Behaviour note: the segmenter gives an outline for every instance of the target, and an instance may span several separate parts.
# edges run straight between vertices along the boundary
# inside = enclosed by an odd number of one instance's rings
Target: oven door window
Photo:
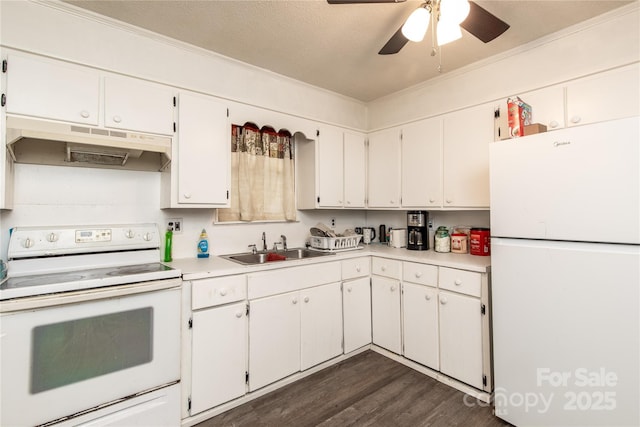
[[[153,358],[153,307],[145,307],[136,309],[38,326],[32,329],[32,341],[30,393],[34,394],[151,362]]]

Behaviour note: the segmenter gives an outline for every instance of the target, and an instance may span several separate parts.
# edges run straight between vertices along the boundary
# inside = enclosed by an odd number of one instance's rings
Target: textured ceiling
[[[410,0],[403,3],[332,5],[323,0],[189,0],[185,1],[145,0],[68,0],[70,4],[210,50],[232,58],[366,102],[414,85],[438,75],[439,58],[430,56],[431,39],[428,33],[423,42],[407,44],[397,55],[379,56],[378,51],[402,24],[406,18],[422,2]],[[441,48],[443,73],[513,48],[631,2],[614,0],[596,1],[509,0],[495,1],[477,0],[478,4],[511,25],[510,29],[493,41],[485,44],[463,30],[463,38]]]

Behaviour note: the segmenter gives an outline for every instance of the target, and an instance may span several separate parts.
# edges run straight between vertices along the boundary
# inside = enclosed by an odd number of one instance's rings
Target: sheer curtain
[[[266,126],[261,129],[253,123],[245,123],[244,126],[232,125],[231,157],[232,161],[231,208],[218,210],[218,221],[224,222],[235,221],[260,221],[269,220],[292,221],[296,220],[295,199],[294,149],[291,134],[285,130],[276,131],[272,128]]]

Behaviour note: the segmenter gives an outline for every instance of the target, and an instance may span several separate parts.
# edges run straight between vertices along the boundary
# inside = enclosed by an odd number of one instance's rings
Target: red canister
[[[490,230],[487,228],[472,228],[470,231],[470,252],[472,255],[485,256],[490,256]]]

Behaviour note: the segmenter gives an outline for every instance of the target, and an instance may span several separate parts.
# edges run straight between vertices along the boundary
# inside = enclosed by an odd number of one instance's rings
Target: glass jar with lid
[[[439,226],[435,234],[435,252],[450,252],[451,248],[450,237],[448,229],[444,226]]]

